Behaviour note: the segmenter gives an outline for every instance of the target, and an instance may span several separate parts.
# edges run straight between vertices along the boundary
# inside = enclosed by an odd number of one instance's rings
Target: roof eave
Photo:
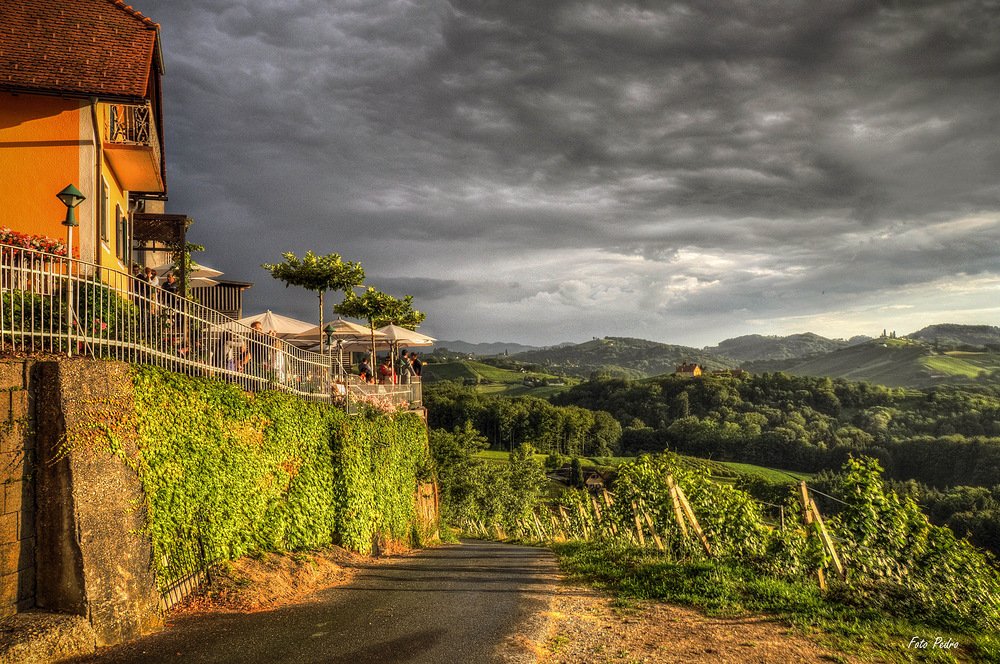
[[[61,97],[71,99],[82,99],[87,100],[96,99],[100,102],[131,104],[143,104],[148,100],[142,96],[108,94],[103,92],[87,91],[76,91],[48,88],[35,88],[22,86],[8,85],[0,83],[0,91],[6,92],[17,95],[24,94]]]

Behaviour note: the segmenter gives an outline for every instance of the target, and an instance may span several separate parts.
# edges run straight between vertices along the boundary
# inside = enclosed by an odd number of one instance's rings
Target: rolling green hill
[[[724,340],[716,346],[703,348],[705,352],[730,357],[742,361],[773,360],[784,360],[828,353],[849,346],[848,342],[841,339],[833,340],[811,333],[803,333],[782,337],[774,336],[748,335]]]
[[[928,344],[910,339],[891,339],[881,338],[832,352],[786,369],[786,373],[797,375],[815,375],[876,383],[890,387],[925,387],[945,383],[967,383],[982,379],[989,379],[989,375],[1000,368],[1000,355],[988,353],[953,352],[938,354]]]
[[[502,358],[504,369],[469,361],[427,365],[427,380],[447,380],[485,385],[479,389],[511,395],[546,389],[550,392],[562,389],[524,386],[522,382],[536,372],[538,377],[569,376],[587,379],[596,374],[635,379],[673,373],[677,364],[685,362],[699,364],[705,369],[742,368],[752,373],[780,371],[797,375],[813,375],[871,382],[893,387],[927,387],[940,384],[994,383],[1000,380],[1000,353],[974,352],[975,348],[995,350],[1000,346],[1000,326],[940,324],[926,327],[903,338],[879,338],[861,342],[829,339],[810,333],[779,337],[748,335],[725,340],[716,346],[699,349],[632,338],[608,337],[574,345],[570,344],[518,353]]]
[[[982,346],[986,344],[1000,344],[1000,327],[985,325],[938,324],[925,327],[907,336],[907,338],[926,342],[930,344],[938,343],[942,345],[969,345]]]
[[[510,356],[509,360],[540,365],[550,370],[568,375],[589,378],[595,371],[635,378],[673,373],[677,364],[685,362],[698,364],[707,369],[735,368],[740,364],[734,359],[709,353],[692,347],[666,344],[639,339],[616,337],[605,337],[580,344],[520,353]]]
[[[512,342],[470,343],[462,341],[451,341],[439,340],[434,343],[434,349],[443,349],[460,353],[479,355],[483,356],[500,355],[506,353],[513,353],[540,349],[538,346],[530,346]]]
[[[566,380],[551,374],[534,371],[518,371],[501,368],[469,360],[439,363],[425,363],[423,369],[423,382],[431,384],[435,382],[446,380],[476,387],[477,391],[500,396],[511,396],[530,395],[544,398],[578,381]]]

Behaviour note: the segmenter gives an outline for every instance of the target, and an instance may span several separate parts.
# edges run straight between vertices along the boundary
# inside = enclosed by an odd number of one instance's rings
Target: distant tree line
[[[965,485],[990,487],[1000,483],[1000,389],[984,386],[944,387],[926,391],[891,389],[862,382],[768,373],[739,377],[710,375],[692,379],[668,376],[636,381],[617,379],[589,381],[552,397],[553,404],[608,411],[622,424],[621,451],[627,455],[667,449],[696,456],[813,472],[841,467],[848,457],[865,455],[878,459],[890,479],[914,479],[936,488]]]
[[[442,429],[450,431],[470,425],[482,435],[492,449],[513,450],[522,444],[528,444],[541,453],[555,453],[566,456],[616,456],[623,428],[610,413],[573,406],[556,406],[545,400],[533,397],[490,397],[448,381],[442,381],[424,386],[423,401],[428,410],[428,426],[432,429]]]

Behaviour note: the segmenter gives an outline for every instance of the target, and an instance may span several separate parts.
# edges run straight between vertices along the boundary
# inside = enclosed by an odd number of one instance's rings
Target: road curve
[[[427,549],[393,563],[363,567],[349,584],[317,592],[305,602],[266,612],[185,617],[162,631],[127,644],[106,649],[94,655],[70,661],[82,664],[148,664],[154,661],[257,664],[445,664],[453,663],[518,664],[536,661],[530,645],[545,640],[548,622],[546,616],[558,578],[554,557],[548,550],[467,539],[460,544]]]

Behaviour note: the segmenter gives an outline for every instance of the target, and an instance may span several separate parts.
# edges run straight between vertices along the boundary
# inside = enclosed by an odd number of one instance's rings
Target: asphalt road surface
[[[529,646],[546,638],[548,608],[555,588],[557,569],[553,555],[548,550],[470,540],[461,544],[425,550],[394,563],[362,568],[349,584],[317,592],[305,602],[266,612],[183,617],[163,630],[133,642],[105,649],[92,656],[70,660],[82,664],[111,664],[173,662],[264,664],[439,664],[460,663],[507,664],[535,662]]]

